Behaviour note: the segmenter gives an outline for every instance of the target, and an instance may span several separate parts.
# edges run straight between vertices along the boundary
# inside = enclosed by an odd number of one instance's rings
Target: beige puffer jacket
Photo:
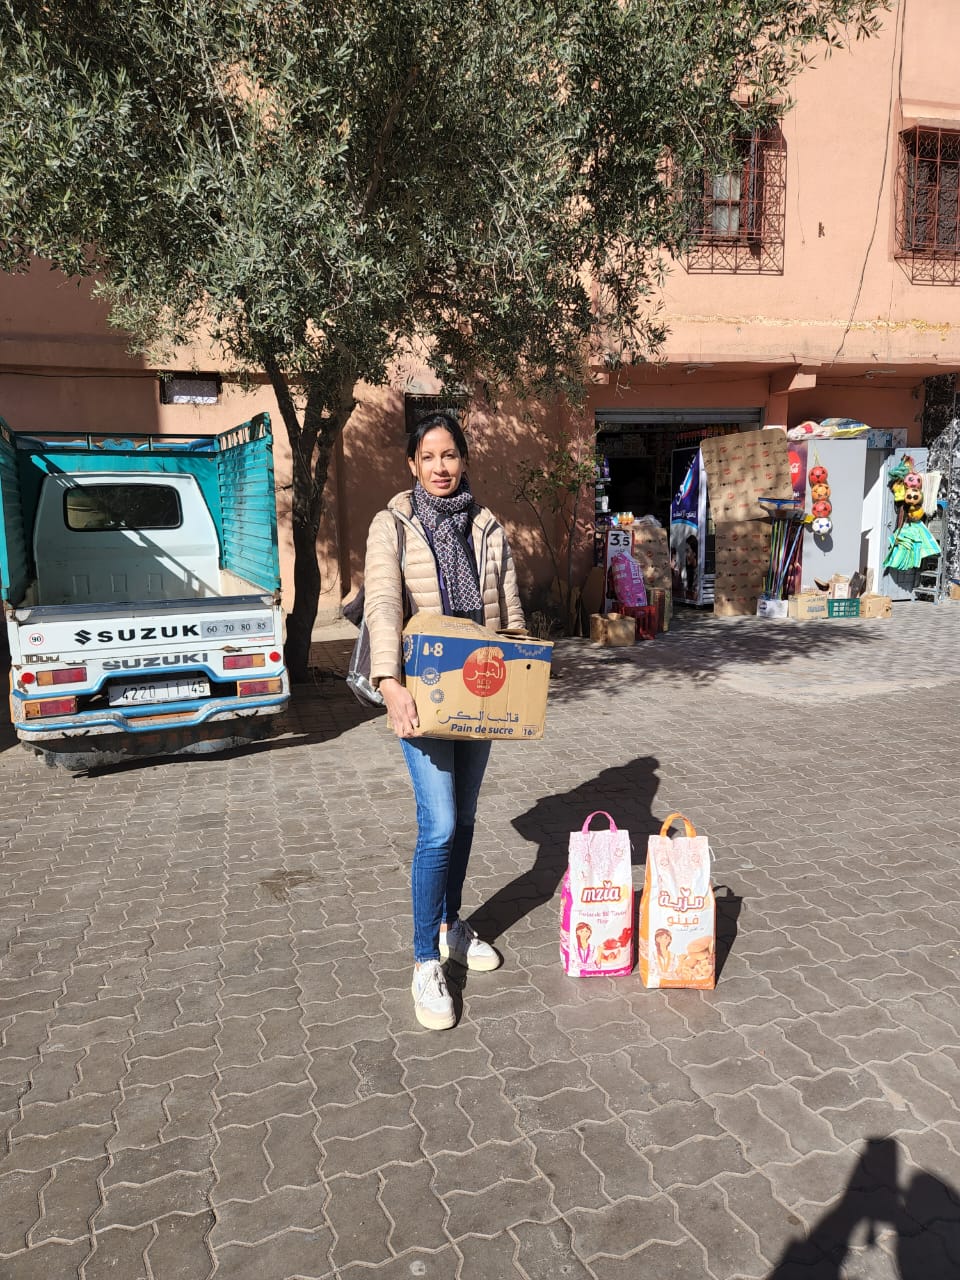
[[[364,577],[365,594],[364,617],[369,631],[371,651],[371,679],[374,684],[387,677],[402,678],[401,637],[403,622],[403,584],[401,580],[399,525],[403,527],[405,558],[404,577],[412,611],[443,611],[437,563],[422,526],[413,513],[411,490],[396,495],[372,520],[367,541]],[[473,519],[471,537],[478,567],[486,626],[493,630],[524,629],[524,616],[519,597],[516,573],[504,530],[489,510],[481,507]]]

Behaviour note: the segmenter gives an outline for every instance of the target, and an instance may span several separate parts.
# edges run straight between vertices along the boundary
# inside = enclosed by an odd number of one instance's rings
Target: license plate
[[[132,681],[127,683],[113,683],[108,686],[108,700],[110,705],[136,705],[196,698],[208,696],[210,691],[207,678],[194,678],[175,680]]]

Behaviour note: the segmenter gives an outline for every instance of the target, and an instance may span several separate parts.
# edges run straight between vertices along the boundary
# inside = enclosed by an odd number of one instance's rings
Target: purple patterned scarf
[[[424,527],[438,563],[451,611],[456,614],[473,614],[483,607],[475,560],[468,542],[473,498],[467,477],[463,476],[456,492],[450,495],[436,496],[429,494],[418,480],[413,490],[412,501],[414,512]]]

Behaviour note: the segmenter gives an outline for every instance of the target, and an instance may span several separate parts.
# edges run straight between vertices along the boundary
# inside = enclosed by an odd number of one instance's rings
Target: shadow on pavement
[[[863,1236],[868,1250],[877,1247],[878,1227],[888,1227],[896,1232],[896,1258],[900,1280],[954,1280],[960,1273],[960,1197],[955,1189],[938,1178],[919,1171],[904,1189],[899,1182],[899,1146],[893,1138],[869,1137],[838,1204],[822,1217],[806,1239],[790,1244],[768,1280],[839,1280],[849,1275],[848,1260],[851,1250],[865,1247],[855,1236]]]
[[[717,885],[715,889],[716,909],[716,977],[719,982],[726,961],[733,947],[738,931],[738,921],[742,908],[743,897],[734,894],[730,887]]]
[[[382,709],[362,706],[339,678],[331,677],[320,682],[294,685],[289,707],[275,722],[267,737],[244,744],[193,755],[186,753],[177,755],[147,754],[120,761],[88,765],[82,769],[70,770],[79,776],[99,777],[193,760],[202,761],[240,758],[330,742],[360,725],[385,715]]]
[[[710,684],[732,668],[777,666],[800,655],[818,658],[841,655],[853,665],[866,661],[872,648],[883,641],[882,622],[859,622],[769,620],[747,617],[721,618],[683,613],[674,618],[669,632],[630,647],[604,648],[585,639],[560,640],[554,650],[554,671],[557,678],[551,684],[551,700],[562,701],[576,697],[584,679],[594,688],[619,688],[628,674],[625,668],[636,667],[638,677],[652,676],[701,685]]]
[[[640,757],[626,764],[603,770],[597,777],[566,792],[543,797],[530,809],[512,820],[512,824],[524,840],[538,845],[533,865],[500,889],[474,915],[471,922],[484,937],[492,941],[541,904],[553,899],[567,866],[569,834],[575,830],[580,830],[586,817],[595,810],[608,810],[619,827],[631,832],[633,864],[642,863],[648,833],[659,828],[659,821],[654,821],[651,805],[659,783],[657,775],[659,763],[655,757]]]

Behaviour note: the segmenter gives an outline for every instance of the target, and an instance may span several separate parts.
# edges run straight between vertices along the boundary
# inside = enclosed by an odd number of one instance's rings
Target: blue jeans
[[[417,962],[440,958],[438,946],[440,924],[457,920],[473,836],[477,801],[492,744],[488,741],[474,740],[459,741],[426,738],[400,739],[415,794],[418,832],[412,867],[412,895],[414,930],[414,954]]]

